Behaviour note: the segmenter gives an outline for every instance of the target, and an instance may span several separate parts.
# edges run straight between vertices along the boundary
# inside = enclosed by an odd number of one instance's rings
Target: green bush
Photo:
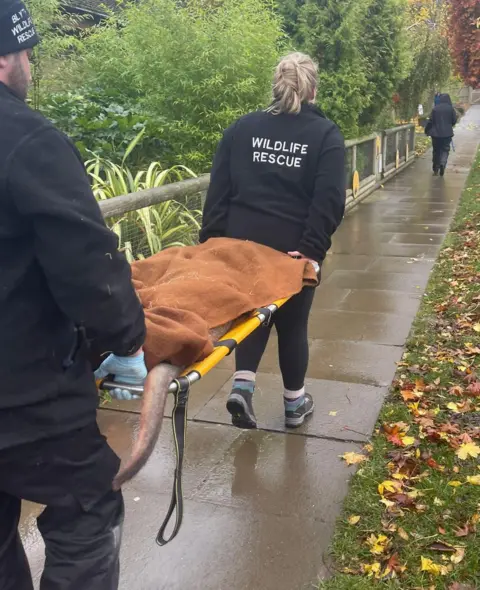
[[[193,245],[197,240],[200,227],[201,212],[187,204],[171,200],[159,204],[128,212],[118,219],[107,219],[108,226],[118,235],[120,249],[124,251],[130,262],[153,255],[166,248]],[[145,131],[143,130],[134,138],[126,148],[120,163],[96,155],[86,163],[87,172],[91,178],[94,195],[100,201],[144,190],[157,188],[167,184],[196,176],[194,172],[183,166],[176,166],[166,169],[158,162],[153,162],[145,169],[134,172],[125,162],[135,152],[141,141]],[[196,199],[190,199],[188,204],[192,203]]]
[[[153,160],[167,160],[167,144],[161,138],[160,130],[165,122],[161,119],[156,119],[142,111],[137,105],[124,102],[120,104],[113,99],[109,99],[105,95],[92,93],[88,96],[79,93],[68,92],[49,94],[41,103],[41,112],[67,134],[75,143],[85,159],[90,159],[93,151],[98,157],[119,161],[131,141],[136,138],[140,131],[144,130],[139,148],[133,152],[130,162],[135,167],[140,167]]]
[[[137,4],[131,4],[84,39],[71,68],[86,97],[92,92],[107,95],[123,106],[132,104],[154,119],[159,138],[163,142],[169,163],[183,163],[200,171],[208,169],[217,143],[224,128],[242,114],[268,104],[272,74],[283,38],[279,17],[274,13],[270,0],[226,0],[215,7],[205,8],[203,3],[189,2],[182,6],[173,0],[145,0]]]

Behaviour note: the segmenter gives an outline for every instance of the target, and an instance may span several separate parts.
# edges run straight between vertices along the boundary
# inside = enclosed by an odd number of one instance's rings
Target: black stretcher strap
[[[181,379],[177,381],[177,391],[175,394],[175,403],[172,415],[172,425],[174,437],[176,453],[176,465],[172,497],[171,503],[164,521],[158,533],[156,541],[158,545],[163,546],[173,540],[177,535],[182,524],[184,508],[183,503],[182,474],[186,439],[187,421],[187,409],[190,386],[188,379]],[[171,520],[175,511],[176,513],[174,529],[168,539],[165,538],[165,531]]]
[[[171,502],[165,519],[158,533],[156,540],[158,545],[163,546],[172,541],[177,535],[182,524],[184,508],[183,502],[182,473],[186,440],[187,422],[187,413],[188,399],[191,385],[189,379],[184,376],[175,381],[177,385],[177,390],[175,394],[175,403],[172,415],[172,424],[176,453],[176,469],[175,469],[173,490]],[[215,347],[219,347],[223,346],[228,348],[230,355],[238,344],[234,339],[224,339],[215,343]],[[264,326],[268,326],[271,322],[274,310],[265,307],[257,311],[265,316]],[[175,524],[172,532],[168,539],[165,538],[165,532],[175,512]]]

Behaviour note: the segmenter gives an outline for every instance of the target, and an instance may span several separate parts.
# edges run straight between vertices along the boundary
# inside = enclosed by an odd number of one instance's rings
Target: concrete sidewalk
[[[426,285],[434,261],[453,216],[480,139],[480,107],[472,107],[460,125],[455,138],[456,152],[452,154],[445,179],[431,176],[430,153],[419,160],[349,214],[335,238],[334,245],[325,264],[310,323],[311,353],[308,388],[314,397],[317,409],[310,423],[298,432],[286,433],[283,424],[282,387],[276,360],[276,344],[272,340],[260,370],[255,406],[260,428],[257,432],[241,431],[231,427],[225,405],[234,359],[229,359],[192,390],[184,482],[186,504],[183,528],[174,543],[160,549],[153,541],[170,502],[174,457],[170,421],[166,419],[159,444],[147,468],[125,490],[127,514],[123,549],[122,590],[300,590],[313,587],[319,578],[329,574],[323,560],[353,471],[338,459],[340,454],[360,449],[372,430]],[[137,406],[119,403],[116,410],[100,410],[99,423],[118,453],[125,456],[138,423]],[[26,505],[23,523],[24,535],[33,570],[38,580],[44,550],[33,527],[37,508]]]

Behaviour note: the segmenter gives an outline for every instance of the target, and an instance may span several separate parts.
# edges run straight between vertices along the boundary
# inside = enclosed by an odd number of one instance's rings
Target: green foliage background
[[[72,136],[87,159],[90,152],[117,160],[141,128],[146,130],[130,164],[141,166],[158,159],[166,166],[185,164],[199,173],[209,170],[215,148],[223,130],[242,114],[268,105],[273,68],[281,55],[292,49],[304,50],[318,60],[320,71],[318,102],[327,115],[340,126],[346,137],[355,137],[394,123],[393,96],[397,93],[396,118],[405,120],[415,115],[417,104],[431,98],[450,76],[450,60],[444,26],[444,14],[436,0],[279,0],[178,0],[144,0],[140,3],[127,2],[103,24],[74,34],[75,20],[61,11],[59,0],[27,0],[43,38],[37,61],[34,104]]]

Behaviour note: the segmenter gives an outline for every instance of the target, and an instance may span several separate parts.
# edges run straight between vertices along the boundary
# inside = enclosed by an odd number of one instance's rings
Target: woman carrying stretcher
[[[294,53],[285,57],[276,68],[273,84],[273,101],[266,110],[248,114],[237,121],[225,131],[214,160],[204,212],[200,242],[219,236],[253,241],[300,258],[308,259],[321,265],[331,245],[331,238],[343,218],[346,198],[344,166],[345,146],[341,131],[314,105],[317,91],[317,67],[307,55]],[[309,358],[308,335],[308,320],[315,293],[314,288],[305,288],[274,315],[274,323],[278,336],[280,366],[284,387],[285,422],[287,427],[299,427],[314,410],[312,395],[305,392],[305,380]],[[256,428],[257,424],[252,404],[257,370],[269,339],[271,327],[255,332],[237,348],[233,388],[226,405],[234,425],[241,428]]]

